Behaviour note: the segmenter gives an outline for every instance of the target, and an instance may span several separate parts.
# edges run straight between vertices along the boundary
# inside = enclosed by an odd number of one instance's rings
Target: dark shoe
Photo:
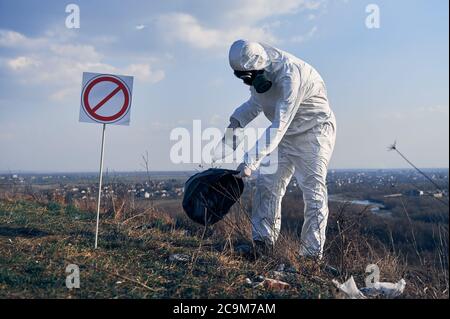
[[[252,254],[253,253],[253,249],[252,245],[248,244],[241,244],[234,247],[234,251],[237,255],[242,256],[248,256]]]

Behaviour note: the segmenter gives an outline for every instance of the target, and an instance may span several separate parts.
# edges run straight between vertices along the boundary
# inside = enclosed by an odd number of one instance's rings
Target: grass
[[[245,285],[245,279],[269,274],[278,261],[270,258],[254,261],[235,255],[231,249],[223,249],[226,245],[222,236],[216,234],[221,228],[204,231],[189,222],[154,210],[148,210],[132,219],[118,221],[107,214],[102,214],[99,238],[99,249],[94,250],[95,213],[82,211],[74,206],[52,202],[40,203],[30,199],[0,199],[0,298],[331,298],[335,294],[329,280],[324,280],[320,273],[310,275],[317,270],[304,268],[290,280],[291,287],[284,291],[272,291],[265,288],[253,288]],[[68,264],[77,264],[80,269],[80,289],[69,289],[65,287],[66,274],[65,270]],[[176,252],[190,256],[190,261],[183,263],[170,261],[169,257]]]

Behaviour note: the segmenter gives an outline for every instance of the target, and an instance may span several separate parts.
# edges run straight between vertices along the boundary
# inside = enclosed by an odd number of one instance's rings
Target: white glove
[[[238,176],[241,178],[247,178],[251,176],[252,172],[252,170],[245,164],[247,163],[242,163],[238,166],[237,171],[239,171]]]

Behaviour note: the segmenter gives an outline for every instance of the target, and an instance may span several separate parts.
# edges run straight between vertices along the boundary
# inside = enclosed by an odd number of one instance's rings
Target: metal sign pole
[[[99,184],[98,198],[97,205],[97,217],[96,224],[95,245],[95,249],[97,249],[98,243],[99,220],[100,205],[101,201],[102,187],[103,167],[104,150],[105,142],[105,132],[106,124],[103,124],[102,137],[101,152],[100,163]]]

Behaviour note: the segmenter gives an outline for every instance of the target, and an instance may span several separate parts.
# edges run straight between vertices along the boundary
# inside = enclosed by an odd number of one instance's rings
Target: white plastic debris
[[[380,295],[387,298],[394,298],[400,296],[404,291],[406,284],[406,280],[402,279],[396,283],[382,282],[378,282],[374,283],[372,287],[365,287],[360,290],[366,295],[375,297]]]
[[[190,256],[185,254],[173,254],[169,256],[169,261],[176,262],[188,262],[190,260]]]
[[[400,296],[403,292],[407,282],[403,279],[396,283],[382,282],[377,282],[372,285],[374,286],[361,288],[361,291],[357,286],[352,275],[345,283],[341,284],[336,280],[332,281],[339,290],[345,294],[347,298],[352,299],[367,299],[367,297],[376,297],[381,296],[387,298],[394,298]]]
[[[336,287],[345,294],[347,298],[352,299],[366,299],[366,298],[362,292],[358,289],[354,280],[353,276],[351,276],[345,283],[341,284],[336,280],[332,280]]]

